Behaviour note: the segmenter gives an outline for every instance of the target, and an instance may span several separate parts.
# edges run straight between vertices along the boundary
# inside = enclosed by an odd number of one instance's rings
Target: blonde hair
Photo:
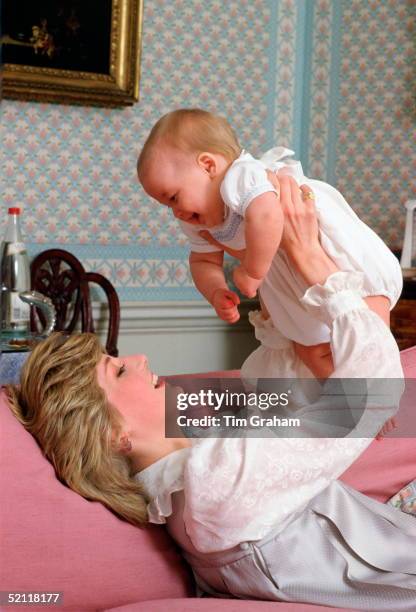
[[[222,155],[231,163],[240,155],[241,149],[234,131],[224,118],[203,110],[194,108],[195,109],[179,109],[162,116],[153,127],[140,153],[137,164],[137,171],[140,178],[146,165],[151,159],[156,149],[163,144],[168,145],[187,153],[199,153],[205,151]]]
[[[101,502],[119,516],[136,525],[148,522],[146,503],[141,486],[130,474],[130,465],[126,457],[117,453],[111,439],[122,431],[119,413],[109,403],[97,380],[96,367],[104,352],[95,334],[74,334],[68,337],[60,333],[54,333],[46,340],[37,345],[29,356],[22,370],[20,387],[8,385],[7,390],[12,410],[16,417],[37,440],[45,455],[53,464],[58,477],[72,489],[87,499]]]

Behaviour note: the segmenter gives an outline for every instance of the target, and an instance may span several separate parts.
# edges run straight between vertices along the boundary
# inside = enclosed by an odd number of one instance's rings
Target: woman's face
[[[146,355],[137,355],[120,358],[111,357],[104,354],[97,367],[98,383],[104,391],[110,404],[122,415],[126,429],[136,440],[143,439],[152,439],[164,437],[165,423],[164,398],[164,384],[159,385],[157,376],[150,371]]]

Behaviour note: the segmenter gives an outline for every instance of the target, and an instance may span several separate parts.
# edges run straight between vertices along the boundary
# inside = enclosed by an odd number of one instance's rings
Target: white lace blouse
[[[171,453],[136,475],[151,499],[148,508],[150,522],[163,524],[172,511],[171,494],[183,489],[185,497],[184,521],[186,530],[195,548],[202,552],[214,552],[228,549],[242,542],[259,540],[295,512],[301,511],[308,501],[344,472],[370,443],[371,437],[358,437],[362,424],[361,420],[354,433],[344,438],[239,438],[208,438],[196,440],[190,447]],[[403,377],[397,345],[388,328],[378,316],[370,310],[362,299],[362,273],[340,271],[330,276],[324,286],[317,285],[307,290],[302,300],[304,305],[331,328],[331,344],[335,368],[332,378],[366,377],[371,385],[371,379]],[[372,427],[365,423],[365,435],[376,435],[386,417],[385,413],[381,420],[375,419]],[[372,413],[377,407],[371,407],[364,414]],[[393,407],[387,416],[394,413]]]

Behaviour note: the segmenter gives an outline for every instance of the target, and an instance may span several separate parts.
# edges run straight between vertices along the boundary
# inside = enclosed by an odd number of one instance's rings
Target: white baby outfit
[[[261,194],[275,190],[267,179],[266,168],[293,176],[299,185],[308,184],[315,194],[321,245],[341,270],[361,271],[364,275],[363,297],[381,295],[389,297],[391,309],[396,304],[402,289],[402,274],[398,260],[374,231],[361,221],[338,191],[328,183],[304,177],[300,161],[285,159],[294,152],[278,146],[268,152],[258,161],[245,151],[231,165],[221,185],[221,194],[226,206],[225,220],[221,225],[210,228],[180,222],[182,229],[189,239],[192,252],[210,252],[220,250],[200,237],[197,233],[203,229],[208,229],[217,240],[227,246],[236,249],[245,249],[244,224],[245,212],[251,201]],[[250,320],[255,328],[256,336],[263,345],[250,356],[243,368],[243,375],[265,377],[310,376],[310,372],[294,354],[291,340],[308,346],[330,341],[329,325],[319,320],[304,307],[300,300],[307,288],[305,281],[293,267],[284,252],[279,249],[260,288],[260,294],[271,317],[271,321],[265,322],[259,313],[250,313]]]
[[[165,523],[191,565],[200,589],[215,596],[304,602],[376,611],[414,611],[416,607],[416,522],[414,517],[367,497],[337,480],[371,442],[371,438],[360,437],[360,423],[354,437],[305,439],[259,438],[208,438],[196,440],[192,446],[169,454],[136,475],[150,498],[148,509],[151,523]],[[308,290],[302,300],[305,309],[325,321],[330,330],[335,366],[333,378],[366,377],[370,388],[376,378],[399,378],[403,375],[397,346],[386,324],[360,299],[362,274],[338,271],[329,277],[324,286],[316,285]],[[375,422],[365,431],[372,436],[379,430],[381,422]],[[391,414],[401,391],[391,401]],[[373,412],[370,404],[367,413]]]

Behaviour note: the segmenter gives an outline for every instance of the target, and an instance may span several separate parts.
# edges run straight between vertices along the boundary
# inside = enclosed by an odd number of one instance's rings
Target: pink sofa
[[[42,606],[42,609],[54,609],[77,612],[97,610],[128,612],[192,612],[201,611],[248,612],[275,611],[314,612],[330,609],[311,605],[228,599],[196,598],[191,575],[174,544],[163,528],[154,526],[144,529],[138,529],[122,521],[98,503],[87,501],[74,493],[56,479],[53,468],[43,457],[35,441],[12,416],[2,391],[0,397],[0,456],[1,460],[0,555],[0,591],[43,591],[64,593],[63,607]],[[367,494],[384,501],[416,476],[416,441],[412,438],[387,438],[381,441],[374,441],[369,448],[342,477],[344,481]],[[416,347],[401,353],[407,377],[416,377]],[[19,610],[27,610],[28,606],[19,606]],[[0,610],[13,609],[3,605]]]

